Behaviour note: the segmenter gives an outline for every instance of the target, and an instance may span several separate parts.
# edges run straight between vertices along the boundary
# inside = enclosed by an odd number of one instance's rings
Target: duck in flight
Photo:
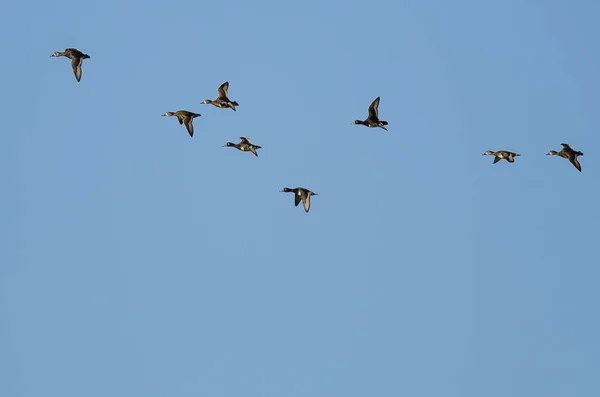
[[[495,156],[495,158],[493,162],[493,164],[495,164],[501,160],[504,159],[509,162],[513,163],[515,158],[521,155],[519,154],[503,150],[497,151],[496,152],[489,150],[482,154],[485,155],[491,155]]]
[[[248,151],[252,153],[257,157],[258,157],[257,151],[256,150],[261,148],[261,146],[255,145],[247,138],[245,137],[240,137],[240,142],[236,144],[235,144],[231,142],[227,142],[223,147],[234,147],[241,151],[246,152]]]
[[[285,187],[280,192],[291,192],[295,193],[295,207],[302,201],[306,213],[308,213],[310,208],[310,197],[318,195],[318,194],[311,191],[307,189],[301,187],[293,188],[294,189]]]
[[[180,125],[185,124],[187,130],[190,136],[193,137],[194,131],[193,124],[193,119],[202,115],[191,112],[183,110],[180,110],[175,112],[167,112],[161,115],[169,117],[172,116],[176,116],[178,120]]]
[[[580,172],[582,171],[581,166],[577,158],[579,156],[583,156],[583,153],[579,151],[575,151],[570,145],[565,143],[560,143],[563,147],[562,151],[557,152],[551,149],[546,155],[557,155],[564,158],[569,160]]]
[[[359,124],[364,125],[371,128],[379,127],[387,131],[386,125],[388,125],[388,122],[379,120],[378,115],[378,108],[380,100],[380,97],[378,97],[370,104],[368,111],[368,118],[363,121],[359,120],[355,120],[352,124]]]
[[[240,105],[235,101],[231,101],[228,97],[228,90],[229,84],[226,80],[218,89],[218,98],[214,100],[207,99],[202,102],[202,104],[211,104],[217,107],[222,108],[230,108],[236,112],[236,106]]]
[[[85,54],[79,50],[74,48],[68,48],[63,52],[57,52],[53,53],[50,57],[59,57],[63,56],[71,59],[72,68],[76,78],[77,82],[80,82],[82,74],[82,64],[84,59],[89,59],[90,57],[89,55]]]

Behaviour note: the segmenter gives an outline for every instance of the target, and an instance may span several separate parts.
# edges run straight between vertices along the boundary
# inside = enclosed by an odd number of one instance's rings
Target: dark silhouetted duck
[[[482,155],[494,155],[495,157],[493,164],[495,164],[501,160],[502,159],[504,159],[509,162],[512,163],[514,162],[514,158],[520,156],[520,154],[515,153],[503,150],[501,150],[496,152],[490,151],[492,150],[488,150]]]
[[[301,187],[293,188],[293,189],[285,187],[280,192],[291,192],[295,193],[295,206],[297,206],[302,200],[305,211],[309,213],[310,205],[310,197],[314,195],[319,195],[307,189]]]
[[[550,150],[546,155],[557,155],[564,158],[569,160],[580,172],[582,171],[581,166],[577,158],[579,156],[583,156],[583,153],[579,151],[575,151],[570,145],[565,143],[561,143],[563,149],[559,152],[553,151],[555,150]]]
[[[217,107],[222,108],[230,108],[236,112],[236,106],[240,105],[235,101],[230,101],[228,97],[228,90],[229,84],[227,81],[221,85],[218,89],[218,98],[214,100],[207,99],[202,102],[202,104],[211,104]]]
[[[190,137],[193,137],[194,130],[193,127],[193,119],[202,115],[191,112],[183,110],[180,110],[175,112],[166,112],[161,116],[176,116],[180,124],[185,124],[186,128],[189,133]]]
[[[77,81],[80,82],[82,73],[81,67],[84,59],[90,58],[90,56],[81,52],[80,50],[73,48],[68,48],[63,52],[56,52],[49,57],[58,57],[63,56],[67,57],[71,59],[72,68],[75,75]]]
[[[352,124],[359,124],[364,125],[371,128],[379,127],[387,131],[387,128],[385,128],[385,125],[389,125],[387,121],[380,121],[378,117],[378,108],[380,100],[380,97],[378,97],[370,104],[368,111],[369,114],[367,119],[363,121],[359,120],[355,120]]]
[[[252,153],[257,157],[258,157],[258,155],[256,149],[260,149],[262,147],[257,145],[252,144],[250,140],[248,138],[244,137],[240,137],[240,141],[237,145],[231,142],[227,142],[224,146],[225,147],[234,147],[241,151],[245,151],[244,152],[248,151]]]

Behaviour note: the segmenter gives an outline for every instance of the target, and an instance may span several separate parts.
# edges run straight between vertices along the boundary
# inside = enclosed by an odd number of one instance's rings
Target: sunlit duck
[[[186,128],[189,133],[190,137],[193,137],[194,131],[193,124],[193,119],[202,115],[191,112],[183,110],[180,110],[175,112],[166,112],[161,116],[176,116],[180,124],[185,124]]]
[[[352,124],[361,124],[371,128],[379,127],[387,131],[387,128],[385,128],[385,125],[389,125],[387,121],[380,121],[378,117],[378,108],[380,100],[380,97],[378,97],[370,104],[368,111],[369,114],[367,119],[363,121],[359,120],[355,120]]]
[[[564,158],[569,160],[580,172],[582,171],[581,166],[577,158],[579,156],[583,156],[583,153],[579,151],[575,151],[570,145],[565,143],[561,143],[563,149],[559,152],[553,151],[555,150],[550,150],[546,155],[557,155]]]
[[[221,85],[218,89],[218,98],[214,100],[207,99],[202,102],[202,104],[211,104],[217,107],[222,108],[230,108],[236,112],[236,106],[240,105],[235,101],[230,101],[228,97],[228,90],[229,84],[227,81]]]
[[[285,187],[280,192],[295,192],[295,206],[297,206],[302,200],[305,211],[309,213],[310,205],[310,197],[318,194],[311,191],[307,189],[301,187],[293,188],[293,189]]]
[[[81,52],[80,50],[73,48],[68,48],[63,52],[56,52],[49,57],[58,57],[63,56],[67,57],[71,59],[72,68],[75,75],[77,81],[80,82],[82,73],[81,67],[84,59],[90,58],[90,56]]]
[[[262,147],[257,145],[252,144],[250,140],[248,138],[244,137],[240,137],[240,141],[237,145],[231,142],[227,142],[224,146],[225,147],[234,147],[241,151],[245,151],[244,152],[248,151],[252,153],[257,157],[258,157],[258,155],[256,149],[260,149]]]
[[[482,155],[494,155],[495,157],[493,164],[495,164],[501,160],[502,159],[504,159],[509,162],[512,163],[514,162],[514,158],[520,156],[520,154],[515,153],[503,150],[501,150],[496,152],[490,151],[492,150],[488,150]]]

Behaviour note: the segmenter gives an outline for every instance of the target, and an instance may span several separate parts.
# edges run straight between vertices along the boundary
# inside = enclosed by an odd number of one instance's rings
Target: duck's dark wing
[[[75,48],[68,48],[66,49],[65,50],[65,54],[66,52],[68,56],[82,57],[84,54],[79,50]]]
[[[250,145],[252,144],[250,140],[248,138],[244,137],[240,137],[240,143],[246,143],[246,144]]]
[[[573,151],[572,147],[569,144],[563,143],[560,144],[562,145],[564,149]]]
[[[72,58],[72,67],[77,81],[80,82],[81,77],[82,73],[81,64],[82,66],[83,58],[81,57],[75,57],[77,58]]]
[[[494,159],[493,164],[495,164],[501,160],[501,158],[496,156]]]
[[[369,118],[378,118],[378,108],[380,100],[380,97],[377,97],[371,104],[369,107],[368,111],[369,113]]]
[[[514,158],[511,154],[510,156],[506,157],[506,160],[511,163],[514,163]]]
[[[569,159],[570,161],[579,171],[579,172],[583,171],[581,169],[581,166],[576,156],[574,156]]]
[[[298,205],[302,200],[302,196],[299,192],[295,192],[295,206],[299,206]]]
[[[229,84],[227,81],[221,85],[218,89],[218,97],[221,98],[228,98],[228,88]]]
[[[193,137],[194,132],[193,123],[193,119],[190,117],[188,117],[184,120],[186,128],[191,138],[192,137]]]
[[[254,146],[252,145],[249,145],[248,147],[250,152],[251,151],[257,158],[258,156],[257,152]]]

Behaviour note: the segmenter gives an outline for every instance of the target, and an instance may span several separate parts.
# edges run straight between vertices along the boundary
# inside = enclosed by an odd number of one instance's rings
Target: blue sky
[[[600,61],[596,46],[600,3],[591,1],[319,1],[139,2],[109,0],[92,4],[76,2],[11,2],[3,6],[0,78],[3,115],[0,153],[3,181],[0,265],[0,395],[13,397],[248,396],[404,396],[442,397],[596,396],[600,394],[597,233],[599,185],[597,117]],[[84,62],[81,83],[76,83],[68,59],[48,57],[68,47],[78,48],[92,57]],[[230,97],[240,104],[237,112],[200,104],[228,80]],[[380,118],[389,122],[388,132],[350,124],[367,116],[368,105],[380,95]],[[564,159],[544,155],[565,141],[581,152],[582,174]],[[308,214],[281,188],[303,186],[318,193]],[[181,109],[198,112],[193,139],[174,118],[159,117],[162,113]],[[259,158],[221,145],[242,135],[262,146]],[[486,149],[516,151],[522,155],[512,164],[481,156]]]

